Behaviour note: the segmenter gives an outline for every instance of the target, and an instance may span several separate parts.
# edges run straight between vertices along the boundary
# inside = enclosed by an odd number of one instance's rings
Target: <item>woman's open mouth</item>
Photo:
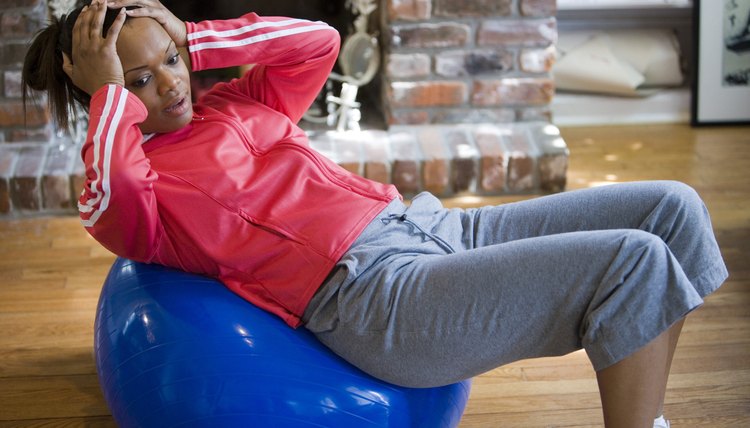
[[[163,111],[170,116],[177,117],[181,116],[187,112],[190,107],[190,103],[188,101],[186,97],[181,97]]]

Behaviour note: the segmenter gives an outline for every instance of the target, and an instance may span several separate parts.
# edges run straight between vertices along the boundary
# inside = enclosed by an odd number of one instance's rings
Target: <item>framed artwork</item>
[[[692,125],[750,124],[750,0],[695,0],[693,17],[695,33],[694,74],[692,97]]]

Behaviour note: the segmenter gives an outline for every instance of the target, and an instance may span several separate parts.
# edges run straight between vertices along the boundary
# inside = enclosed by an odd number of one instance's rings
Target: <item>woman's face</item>
[[[139,127],[144,134],[157,132],[162,133],[178,130],[190,123],[193,114],[190,87],[189,72],[174,43],[160,24],[151,18],[131,18],[123,27],[117,41],[117,51],[124,71],[125,87],[140,99],[148,110],[148,117]]]

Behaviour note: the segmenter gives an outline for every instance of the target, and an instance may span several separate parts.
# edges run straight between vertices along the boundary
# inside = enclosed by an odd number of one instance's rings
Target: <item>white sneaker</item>
[[[653,428],[670,428],[670,424],[668,420],[664,419],[663,415],[654,420]]]

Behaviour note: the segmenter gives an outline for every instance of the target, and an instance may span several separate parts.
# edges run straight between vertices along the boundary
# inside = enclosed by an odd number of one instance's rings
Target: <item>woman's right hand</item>
[[[116,84],[124,86],[124,79],[122,67],[116,48],[116,42],[126,17],[124,10],[119,14],[105,36],[103,34],[103,27],[104,17],[107,10],[107,0],[95,0],[88,6],[84,7],[77,19],[73,29],[72,38],[72,58],[68,58],[64,53],[64,62],[63,69],[77,87],[91,95],[100,88],[108,84]]]

